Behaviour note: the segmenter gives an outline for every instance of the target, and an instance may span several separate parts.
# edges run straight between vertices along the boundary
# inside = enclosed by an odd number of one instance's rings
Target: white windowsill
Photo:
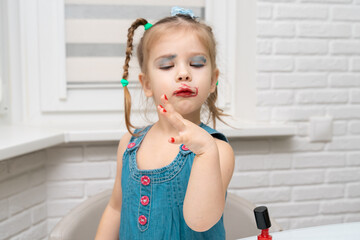
[[[63,143],[86,142],[119,141],[122,136],[126,131],[126,129],[119,129],[113,128],[103,129],[94,129],[94,127],[87,126],[67,128],[65,127],[44,127],[20,125],[2,125],[0,128],[0,161],[18,156],[35,151],[58,145]],[[290,137],[295,135],[295,126],[280,124],[252,123],[254,124],[245,124],[241,125],[239,130],[222,127],[219,127],[217,130],[223,133],[230,139],[272,137]]]
[[[64,142],[64,133],[60,131],[42,128],[35,128],[26,126],[18,125],[0,125],[0,161],[6,159],[46,148],[60,144]]]

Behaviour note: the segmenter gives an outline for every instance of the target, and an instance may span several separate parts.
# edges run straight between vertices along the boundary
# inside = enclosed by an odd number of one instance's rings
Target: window
[[[194,9],[195,13],[203,17],[213,25],[218,43],[218,64],[222,74],[219,81],[220,100],[218,104],[234,116],[254,120],[255,102],[255,51],[256,1],[252,0],[237,1],[233,0],[222,2],[214,0],[192,1],[164,1],[133,0],[129,6],[129,1],[121,0],[74,0],[52,1],[40,0],[36,5],[31,1],[24,1],[18,7],[20,26],[20,33],[22,81],[24,85],[24,101],[24,121],[29,124],[42,125],[97,123],[104,122],[117,127],[123,125],[123,95],[120,83],[124,58],[124,49],[127,29],[135,17],[143,17],[154,21],[162,16],[169,15],[171,7],[177,4],[182,7]],[[129,86],[133,99],[133,107],[132,120],[142,122],[139,112],[140,86],[137,80],[138,71],[135,57],[132,59]]]

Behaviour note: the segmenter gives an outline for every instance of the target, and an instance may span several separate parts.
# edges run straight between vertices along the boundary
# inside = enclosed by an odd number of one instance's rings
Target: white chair
[[[51,232],[49,238],[51,240],[85,240],[94,239],[101,216],[110,198],[112,191],[110,190],[106,190],[86,200],[73,209],[65,216],[64,216]],[[253,210],[256,206],[250,202],[234,194],[228,193],[224,214],[224,221],[226,232],[227,240],[232,240],[260,234],[260,230],[257,229]],[[281,231],[282,229],[275,221],[275,220],[271,218],[272,227],[270,229],[271,232]]]
[[[226,233],[226,240],[232,240],[261,234],[261,230],[257,229],[254,213],[253,211],[256,205],[243,198],[238,196],[234,194],[228,193],[224,212],[224,222]],[[281,226],[270,216],[271,225],[270,232],[277,232],[283,230]]]

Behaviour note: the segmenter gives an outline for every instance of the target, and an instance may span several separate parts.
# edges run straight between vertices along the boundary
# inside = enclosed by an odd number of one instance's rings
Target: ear
[[[144,73],[140,73],[139,76],[139,80],[142,86],[144,92],[146,96],[146,97],[150,97],[154,95],[153,94],[150,83],[149,79],[148,79]]]
[[[216,92],[215,91],[217,86],[216,84],[218,80],[219,74],[219,70],[220,69],[216,68],[213,73],[211,81],[210,93]]]

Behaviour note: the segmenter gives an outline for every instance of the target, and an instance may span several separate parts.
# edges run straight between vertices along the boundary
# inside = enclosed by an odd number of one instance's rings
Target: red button
[[[142,176],[141,179],[141,183],[146,186],[150,184],[150,178],[147,176]]]
[[[190,150],[184,145],[183,144],[182,149],[185,151]]]
[[[141,199],[141,204],[145,206],[148,205],[149,201],[149,197],[147,196],[142,196]]]
[[[141,225],[145,225],[147,222],[147,218],[143,215],[139,216],[139,219],[138,220]]]
[[[129,144],[128,144],[127,148],[133,148],[135,145],[135,143],[133,142]]]

